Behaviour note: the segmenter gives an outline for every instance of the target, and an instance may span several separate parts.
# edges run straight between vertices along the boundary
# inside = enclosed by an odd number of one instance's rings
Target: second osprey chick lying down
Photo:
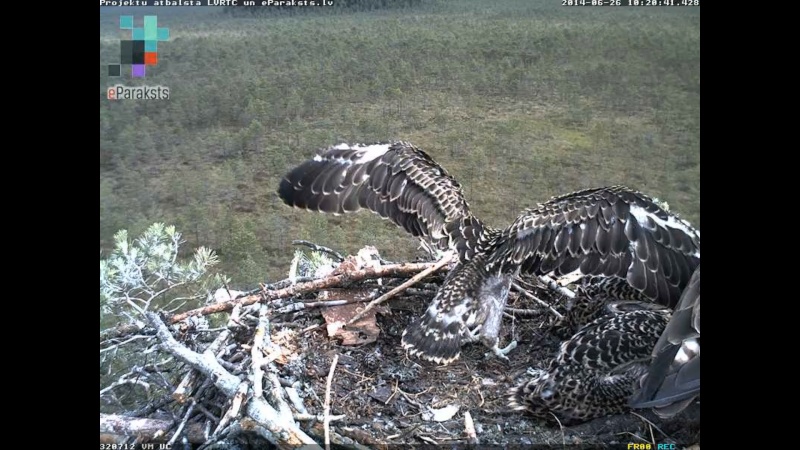
[[[426,238],[442,250],[450,249],[456,252],[458,261],[424,314],[409,325],[403,334],[402,345],[411,353],[425,359],[445,364],[457,359],[464,343],[479,340],[502,358],[514,345],[501,349],[497,338],[512,277],[519,272],[560,276],[578,271],[583,275],[620,276],[647,298],[669,307],[674,307],[700,259],[700,235],[688,223],[658,206],[650,197],[622,186],[588,189],[556,197],[522,212],[514,222],[502,229],[487,226],[471,212],[458,182],[422,150],[407,142],[374,144],[342,144],[327,148],[290,171],[279,184],[278,195],[287,205],[325,213],[344,214],[366,208],[393,222],[414,236]]]

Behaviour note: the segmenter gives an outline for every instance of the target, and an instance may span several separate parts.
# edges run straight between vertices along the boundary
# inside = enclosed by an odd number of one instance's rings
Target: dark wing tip
[[[673,415],[679,412],[688,405],[688,403],[700,394],[700,357],[698,356],[681,367],[677,372],[669,374],[662,378],[651,372],[645,379],[641,390],[631,397],[629,404],[632,408],[655,408],[663,412],[659,415],[666,416]]]
[[[641,383],[641,389],[630,399],[629,404],[635,408],[655,408],[656,413],[663,417],[668,417],[679,412],[689,404],[691,400],[700,394],[700,343],[699,314],[700,292],[700,266],[698,266],[683,293],[678,306],[654,350],[654,357],[647,374]]]
[[[277,193],[278,195],[285,204],[290,206],[294,206],[294,198],[295,190],[292,184],[288,178],[283,178],[280,183]]]

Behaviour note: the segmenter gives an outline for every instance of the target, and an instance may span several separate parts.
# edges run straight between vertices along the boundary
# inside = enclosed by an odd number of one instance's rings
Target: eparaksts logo
[[[107,98],[110,100],[168,100],[170,93],[169,88],[165,86],[132,86],[116,85],[108,88],[107,91]]]

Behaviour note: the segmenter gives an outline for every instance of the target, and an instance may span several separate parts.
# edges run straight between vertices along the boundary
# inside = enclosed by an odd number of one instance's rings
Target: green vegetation
[[[158,309],[169,311],[180,308],[185,303],[206,298],[207,292],[224,285],[228,280],[223,276],[210,271],[219,261],[214,252],[204,247],[197,249],[189,260],[179,261],[179,247],[183,242],[182,235],[172,226],[156,223],[151,225],[135,240],[129,239],[127,230],[121,230],[113,236],[114,245],[108,257],[100,260],[100,321],[102,330],[106,315],[117,316],[136,313],[138,320],[144,320],[145,311]]]
[[[107,78],[105,64],[118,61],[118,11],[101,14],[100,64],[100,247],[108,255],[118,229],[139,233],[154,221],[173,223],[183,232],[187,250],[206,245],[215,250],[236,287],[253,287],[259,282],[285,277],[293,254],[292,239],[307,239],[351,254],[366,244],[375,245],[386,259],[405,259],[417,254],[416,243],[397,228],[368,213],[331,218],[289,209],[274,194],[283,174],[322,147],[345,141],[360,142],[404,139],[425,149],[463,184],[471,205],[490,225],[507,225],[521,210],[555,195],[590,186],[627,184],[670,203],[670,208],[700,227],[700,133],[699,8],[562,8],[559,1],[429,1],[415,7],[359,12],[317,12],[269,17],[230,17],[218,9],[170,13],[168,8],[157,10],[159,22],[170,28],[170,41],[159,45],[159,64],[142,80]],[[115,83],[169,86],[169,101],[107,101],[104,90]]]
[[[201,247],[184,259],[179,257],[183,236],[172,226],[156,223],[151,225],[136,239],[130,239],[127,230],[121,230],[113,236],[113,246],[108,255],[100,260],[100,328],[101,332],[124,317],[135,323],[143,324],[148,320],[145,313],[157,310],[173,312],[188,304],[195,305],[208,297],[206,293],[225,284],[228,280],[211,269],[219,262],[217,256],[209,249]],[[152,391],[146,383],[136,383],[137,373],[142,367],[177,366],[171,359],[154,364],[143,334],[108,344],[100,350],[101,409],[107,407],[109,412],[115,412],[134,407],[143,398],[151,399],[170,395],[163,391],[164,386],[155,386]],[[209,328],[209,320],[205,317],[192,318],[189,323],[196,328]],[[103,398],[103,392],[117,388],[121,385],[128,385],[109,395],[110,402]],[[143,390],[139,386],[148,387]]]

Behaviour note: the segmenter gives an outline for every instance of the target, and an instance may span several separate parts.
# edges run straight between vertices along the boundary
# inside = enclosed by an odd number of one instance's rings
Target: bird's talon
[[[502,354],[503,358],[504,357],[511,351],[517,347],[517,341],[513,340],[509,345],[502,349],[495,347],[495,351],[498,355]]]
[[[470,330],[469,330],[467,335],[463,338],[463,343],[471,343],[476,342],[480,339],[480,335],[481,327],[480,325],[475,328],[476,329]]]
[[[513,340],[509,345],[502,349],[497,346],[497,344],[493,347],[491,353],[485,353],[485,357],[489,358],[493,353],[497,357],[506,361],[509,361],[509,359],[506,355],[512,350],[516,348],[517,344],[517,340]]]

